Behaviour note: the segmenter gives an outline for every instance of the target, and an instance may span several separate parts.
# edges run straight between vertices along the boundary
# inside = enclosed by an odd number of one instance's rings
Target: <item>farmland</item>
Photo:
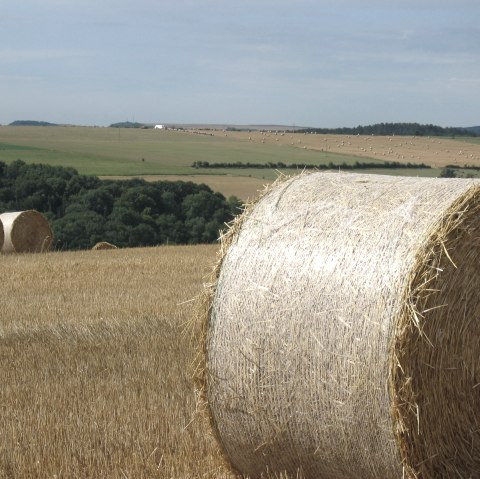
[[[264,144],[277,144],[283,147],[301,148],[326,154],[333,154],[375,159],[380,162],[385,161],[397,161],[401,163],[424,163],[438,169],[448,165],[455,165],[462,166],[466,164],[480,166],[480,151],[478,138],[470,138],[450,139],[443,137],[367,136],[333,135],[322,135],[295,133],[253,132],[248,134],[249,141]],[[244,132],[229,132],[230,137],[238,139],[244,139],[246,135]]]
[[[286,163],[308,163],[336,161],[352,162],[358,159],[348,155],[322,154],[297,148],[280,148],[276,145],[268,145],[256,144],[245,139],[188,132],[128,129],[79,127],[7,127],[0,127],[0,160],[8,162],[19,158],[25,161],[46,162],[55,166],[70,166],[76,168],[81,174],[112,175],[192,174],[198,172],[191,166],[194,161],[227,162],[247,161],[265,163],[272,161],[282,161]],[[206,169],[202,174],[213,174],[226,173]],[[250,172],[243,172],[246,177]],[[256,172],[260,177],[264,174]]]
[[[261,179],[249,176],[215,175],[143,175],[142,178],[147,181],[190,181],[196,183],[202,183],[206,184],[215,191],[221,192],[227,197],[233,195],[244,200],[253,199],[256,195],[257,191],[262,190],[266,184],[271,182],[270,175],[268,179]],[[99,178],[104,179],[110,179],[117,180],[135,178],[135,176],[108,176]]]
[[[225,466],[205,418],[198,414],[191,367],[194,357],[194,343],[198,338],[198,326],[192,325],[196,298],[214,260],[217,247],[200,245],[95,251],[67,252],[1,257],[4,279],[0,294],[3,310],[0,320],[0,428],[0,478],[182,478],[235,478]],[[307,163],[378,161],[425,162],[434,168],[422,170],[373,169],[374,173],[438,175],[444,165],[480,165],[480,142],[473,140],[336,136],[247,132],[158,132],[151,130],[119,130],[103,128],[62,127],[54,128],[0,127],[0,161],[10,162],[20,158],[25,161],[76,167],[81,173],[116,177],[143,176],[148,180],[181,179],[209,184],[216,190],[246,198],[277,174],[269,169],[208,169],[199,171],[190,167],[193,160],[220,161]]]
[[[200,293],[205,276],[215,258],[216,246],[166,247],[33,255],[2,256],[2,269],[5,279],[0,293],[3,312],[0,321],[0,426],[0,478],[179,478],[234,478],[223,468],[221,458],[204,419],[195,413],[196,401],[191,379],[195,328],[187,329],[195,308],[191,300]]]
[[[201,130],[165,131],[146,129],[131,129],[84,127],[45,127],[1,126],[0,131],[0,160],[8,163],[17,159],[27,162],[40,162],[56,166],[72,166],[82,174],[121,178],[144,177],[151,181],[170,178],[205,183],[226,196],[235,195],[243,199],[254,196],[263,184],[274,180],[279,172],[272,168],[218,168],[217,163],[249,163],[258,165],[270,163],[321,165],[353,165],[357,162],[376,163],[380,166],[386,162],[413,163],[424,163],[432,168],[389,168],[361,169],[365,172],[437,177],[446,165],[455,165],[459,175],[478,176],[479,170],[461,170],[465,164],[480,167],[480,141],[476,138],[451,139],[443,137],[428,137],[323,135],[283,132]],[[210,168],[192,168],[193,162],[209,162]],[[279,170],[291,175],[295,169]]]

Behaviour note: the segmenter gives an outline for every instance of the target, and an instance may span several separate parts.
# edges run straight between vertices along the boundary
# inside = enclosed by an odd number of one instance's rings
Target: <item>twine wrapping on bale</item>
[[[27,211],[4,213],[0,215],[0,219],[3,224],[5,236],[2,251],[5,253],[31,253],[47,251],[51,246],[53,239],[53,234],[47,219],[40,213],[34,210],[27,210]]]
[[[103,241],[95,244],[92,248],[92,250],[102,250],[117,249],[117,246],[114,245],[108,242]]]
[[[356,174],[314,173],[290,178],[275,185],[237,221],[225,237],[205,313],[202,382],[213,430],[234,470],[254,478],[268,471],[275,473],[302,471],[306,478],[330,479],[377,478],[382,479],[480,477],[480,313],[478,264],[480,248],[480,184],[471,180],[406,178]]]

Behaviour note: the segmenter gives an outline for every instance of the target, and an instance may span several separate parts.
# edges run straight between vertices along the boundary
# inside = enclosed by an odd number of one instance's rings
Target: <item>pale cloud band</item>
[[[24,0],[0,4],[0,99],[1,103],[0,124],[24,117],[53,121],[67,117],[68,122],[108,124],[134,114],[140,121],[210,123],[280,123],[332,127],[388,121],[416,121],[444,125],[473,125],[479,123],[480,99],[477,92],[480,75],[480,26],[480,3],[472,0],[399,1],[309,0],[247,0],[240,2],[179,0],[175,2],[144,0],[104,0],[98,3],[91,0]]]

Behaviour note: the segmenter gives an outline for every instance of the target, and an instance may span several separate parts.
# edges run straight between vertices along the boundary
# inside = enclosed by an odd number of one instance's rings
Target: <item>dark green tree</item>
[[[454,178],[457,176],[455,170],[452,168],[448,168],[448,167],[442,169],[439,176],[441,178]]]
[[[223,195],[214,192],[206,185],[179,181],[171,182],[167,181],[148,183],[141,179],[121,181],[102,181],[96,177],[79,175],[75,169],[36,164],[29,164],[18,160],[7,165],[0,161],[0,207],[2,211],[13,211],[23,209],[35,209],[45,214],[52,225],[57,242],[57,247],[61,249],[91,248],[98,241],[107,241],[120,246],[150,246],[158,244],[178,244],[214,242],[217,238],[219,230],[240,210],[240,200],[232,196],[227,201]]]

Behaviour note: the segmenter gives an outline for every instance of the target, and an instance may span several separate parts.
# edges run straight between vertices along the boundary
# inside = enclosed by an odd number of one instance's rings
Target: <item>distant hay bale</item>
[[[409,178],[354,174],[318,173],[302,175],[278,183],[239,218],[223,240],[222,254],[206,305],[201,380],[213,430],[234,470],[256,479],[264,472],[276,473],[301,471],[306,478],[374,478],[378,479],[480,477],[480,297],[480,184],[472,180]]]
[[[117,246],[114,245],[110,243],[102,241],[95,244],[92,248],[92,250],[102,250],[117,249]]]
[[[4,213],[0,215],[0,219],[3,224],[4,232],[4,240],[2,250],[5,253],[24,253],[28,252],[33,253],[47,251],[51,246],[53,239],[53,233],[47,220],[42,214],[34,210],[27,210],[27,211]]]

